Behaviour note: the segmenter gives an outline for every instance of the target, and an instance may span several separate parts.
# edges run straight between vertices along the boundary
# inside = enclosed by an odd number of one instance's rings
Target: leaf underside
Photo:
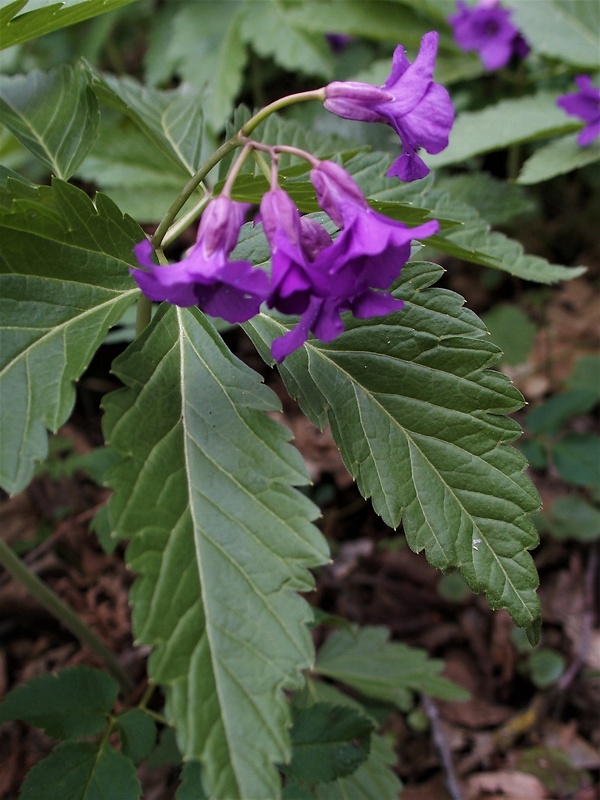
[[[127,560],[139,576],[131,592],[137,641],[155,646],[149,669],[154,680],[167,687],[167,713],[177,724],[179,743],[185,758],[201,761],[206,792],[217,798],[273,798],[280,792],[280,779],[273,762],[284,763],[289,757],[289,709],[282,691],[302,686],[302,670],[314,660],[307,624],[311,617],[308,605],[295,594],[313,587],[309,569],[327,560],[326,543],[311,522],[317,512],[312,503],[292,486],[307,482],[303,462],[282,428],[264,413],[277,409],[277,400],[253,372],[234,358],[201,312],[164,307],[158,311],[150,327],[113,365],[126,388],[106,398],[106,436],[123,458],[108,479],[115,490],[110,509],[117,535],[130,539]]]
[[[506,445],[519,435],[520,427],[506,415],[523,406],[523,399],[505,375],[493,370],[501,351],[486,338],[486,329],[476,316],[462,307],[462,298],[450,291],[428,287],[442,274],[442,268],[425,262],[406,265],[394,294],[405,299],[405,310],[388,317],[363,320],[347,319],[346,332],[329,345],[313,340],[285,360],[279,369],[291,395],[297,397],[304,412],[319,428],[329,422],[346,465],[365,498],[370,498],[377,513],[394,529],[402,519],[408,543],[415,552],[425,551],[429,562],[443,571],[459,568],[473,591],[484,591],[492,608],[507,608],[517,624],[526,627],[534,639],[540,612],[535,590],[539,581],[529,551],[539,541],[529,515],[539,507],[538,493],[523,471],[527,463],[518,451]],[[269,343],[288,329],[282,320],[262,314],[244,326],[265,359],[270,362]]]

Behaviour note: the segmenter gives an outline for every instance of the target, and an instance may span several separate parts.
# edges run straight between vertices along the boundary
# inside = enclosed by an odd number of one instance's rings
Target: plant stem
[[[103,659],[110,671],[120,684],[123,690],[128,693],[134,688],[133,682],[121,665],[114,654],[106,645],[54,592],[18,558],[7,544],[0,539],[0,562],[11,575],[25,587],[36,600],[78,638],[80,642],[88,646],[90,650]]]
[[[139,336],[150,322],[152,314],[152,301],[143,294],[141,294],[137,300],[136,313],[136,337]]]

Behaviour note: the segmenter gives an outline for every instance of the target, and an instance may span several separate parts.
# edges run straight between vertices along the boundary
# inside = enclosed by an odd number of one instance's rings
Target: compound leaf
[[[24,782],[19,796],[21,800],[104,800],[108,797],[124,800],[138,800],[141,795],[141,789],[133,763],[122,754],[106,743],[99,745],[82,742],[65,742],[57,747],[49,756],[36,764],[29,772]]]
[[[34,678],[25,684],[10,691],[0,705],[0,724],[10,720],[21,719],[42,729],[51,737],[63,739],[84,738],[99,732],[105,725],[119,690],[118,682],[100,670],[84,666],[77,666],[62,671],[56,675],[49,674]]]
[[[313,340],[287,358],[279,368],[288,389],[314,423],[321,427],[329,422],[347,468],[356,479],[361,492],[389,525],[396,528],[402,518],[409,546],[417,552],[424,550],[431,564],[441,569],[459,568],[473,591],[484,591],[492,608],[504,608],[535,638],[540,611],[535,591],[538,579],[529,551],[539,540],[528,515],[539,507],[538,493],[524,472],[525,458],[507,444],[520,434],[519,426],[506,415],[520,408],[524,400],[505,375],[491,370],[501,351],[489,341],[481,320],[462,307],[463,299],[450,291],[428,288],[444,271],[435,264],[411,263],[404,268],[394,294],[405,299],[406,309],[388,317],[346,321],[346,332],[329,345]],[[263,313],[244,326],[266,360],[271,361],[268,346],[288,329],[281,320]]]
[[[8,180],[6,187],[0,187],[0,319],[0,427],[0,484],[11,493],[25,488],[33,474],[35,462],[44,458],[47,452],[46,427],[54,431],[69,417],[75,398],[74,383],[82,374],[110,326],[118,321],[139,292],[128,272],[128,267],[133,264],[132,246],[144,236],[139,226],[119,210],[108,198],[99,194],[93,203],[83,191],[56,179],[51,186],[30,187],[20,181]],[[27,304],[27,314],[23,313],[23,302]]]
[[[225,798],[273,798],[280,792],[280,778],[274,763],[289,759],[289,709],[283,691],[302,686],[302,670],[313,661],[312,643],[306,624],[312,617],[308,606],[295,592],[310,590],[312,581],[308,568],[323,563],[327,556],[326,543],[311,522],[317,510],[305,496],[291,487],[308,481],[300,455],[287,441],[288,433],[264,413],[278,408],[275,396],[261,383],[258,376],[234,357],[201,312],[162,307],[147,330],[114,364],[114,370],[126,387],[106,399],[106,436],[123,459],[107,477],[115,491],[109,508],[117,535],[131,540],[126,557],[139,576],[131,592],[134,628],[138,641],[155,646],[149,668],[153,679],[167,689],[167,714],[174,721],[183,758],[201,762],[206,794]]]

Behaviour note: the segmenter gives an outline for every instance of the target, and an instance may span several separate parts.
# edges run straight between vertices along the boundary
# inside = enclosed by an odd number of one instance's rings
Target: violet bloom
[[[510,20],[512,11],[500,7],[499,0],[482,0],[474,7],[470,7],[462,0],[457,1],[458,12],[447,19],[453,28],[454,38],[459,47],[465,51],[476,50],[487,71],[497,70],[506,66],[514,54],[520,58],[525,58],[529,51],[529,47],[516,26]]]
[[[387,289],[398,277],[410,254],[411,239],[428,237],[439,230],[438,222],[432,221],[413,229],[379,214],[370,208],[358,186],[342,168],[331,162],[322,162],[310,172],[320,205],[342,230],[334,242],[317,222],[301,216],[283,190],[273,190],[264,196],[261,211],[266,234],[272,249],[272,289],[267,304],[285,313],[301,314],[300,321],[294,329],[273,343],[272,354],[278,362],[302,345],[311,331],[321,341],[333,341],[344,329],[340,314],[348,310],[357,318],[385,315],[402,309],[403,301],[395,298],[389,293],[374,290]]]
[[[131,273],[144,294],[153,301],[166,301],[182,307],[197,306],[209,315],[222,318],[231,323],[244,322],[256,315],[268,292],[268,276],[247,261],[230,261],[227,256],[235,246],[248,206],[221,195],[209,203],[203,214],[198,230],[197,241],[186,258],[168,266],[157,266],[151,261],[152,247],[149,241],[145,240],[134,247],[134,253],[142,268],[130,269]]]
[[[593,140],[600,135],[600,89],[593,87],[589,76],[581,75],[574,79],[580,91],[573,93],[563,95],[557,99],[557,105],[570,115],[576,116],[587,123],[578,135],[577,140],[578,144],[584,146],[591,144]]]
[[[432,154],[440,153],[448,144],[449,133],[454,119],[454,110],[447,90],[432,80],[439,37],[438,32],[429,32],[423,36],[417,57],[412,65],[407,59],[403,47],[399,45],[394,51],[392,71],[384,85],[380,87],[358,82],[333,82],[325,87],[325,108],[343,118],[373,122],[384,122],[394,128],[400,137],[402,145],[402,154],[392,165],[387,174],[408,182],[428,175],[429,169],[416,153],[422,148]]]

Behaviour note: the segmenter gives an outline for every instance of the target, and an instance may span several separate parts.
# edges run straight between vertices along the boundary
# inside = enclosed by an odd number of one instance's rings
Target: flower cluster
[[[600,89],[593,87],[589,76],[581,75],[574,78],[578,88],[578,92],[563,95],[557,99],[557,105],[563,109],[567,114],[578,117],[586,124],[578,135],[577,140],[578,144],[584,146],[591,144],[600,134]]]
[[[272,270],[270,282],[266,273],[247,262],[230,260],[229,256],[236,244],[247,206],[223,194],[211,201],[203,214],[196,243],[184,260],[169,266],[158,266],[151,262],[152,247],[148,240],[138,244],[134,252],[142,268],[131,269],[131,273],[142,290],[152,300],[164,300],[180,306],[198,306],[207,313],[232,322],[243,322],[256,315],[262,302],[284,314],[301,315],[295,328],[273,343],[272,355],[279,362],[303,344],[310,332],[323,341],[331,341],[343,331],[341,312],[350,311],[359,319],[388,314],[403,308],[403,303],[384,290],[396,280],[409,257],[411,239],[431,236],[440,228],[435,220],[411,229],[374,211],[355,182],[343,168],[333,162],[313,160],[310,176],[319,204],[341,230],[335,239],[313,218],[302,216],[287,193],[275,185],[263,197],[260,208],[262,223],[272,253]]]
[[[325,108],[341,117],[354,120],[387,123],[398,133],[402,144],[402,154],[392,165],[388,172],[388,176],[395,176],[406,182],[421,178],[428,174],[429,170],[417,153],[422,148],[431,154],[437,154],[447,147],[449,134],[454,118],[453,106],[446,89],[432,80],[439,37],[438,32],[430,32],[423,36],[418,54],[413,64],[408,61],[403,47],[399,45],[394,52],[392,71],[384,85],[380,87],[358,82],[333,82],[325,87]]]
[[[501,7],[499,0],[480,0],[475,7],[470,7],[462,0],[457,1],[458,12],[447,19],[453,29],[454,38],[459,47],[466,51],[473,50],[477,52],[485,68],[490,71],[498,70],[506,66],[513,56],[524,59],[529,52],[529,46],[518,29],[511,21],[511,11]]]
[[[262,303],[284,314],[301,316],[295,328],[272,343],[272,356],[279,362],[302,345],[311,333],[323,341],[331,341],[343,331],[342,312],[350,312],[359,319],[388,314],[403,308],[403,303],[386,290],[396,280],[409,257],[411,239],[429,237],[440,229],[435,220],[411,229],[374,211],[353,179],[339,164],[320,160],[300,149],[282,145],[265,145],[248,138],[249,124],[238,133],[234,145],[245,147],[227,179],[220,195],[209,202],[202,216],[195,244],[183,260],[165,267],[153,263],[151,242],[145,240],[133,249],[140,266],[130,271],[147,298],[183,306],[197,306],[207,313],[233,323],[245,322],[257,314]],[[388,123],[400,136],[403,151],[387,173],[407,181],[422,178],[429,170],[417,153],[422,148],[434,154],[446,147],[454,116],[449,94],[432,79],[439,34],[432,32],[424,36],[415,62],[410,64],[401,45],[395,50],[391,75],[382,88],[357,82],[334,82],[320,90],[289,97],[322,100],[327,109],[343,118]],[[243,159],[255,149],[270,153],[272,168],[271,186],[261,199],[260,216],[272,256],[270,277],[248,261],[231,259],[249,205],[231,199],[231,188]],[[334,239],[316,219],[302,215],[277,180],[277,161],[280,152],[292,152],[311,164],[310,178],[319,204],[339,230]],[[254,125],[275,107],[276,102],[253,118]]]

